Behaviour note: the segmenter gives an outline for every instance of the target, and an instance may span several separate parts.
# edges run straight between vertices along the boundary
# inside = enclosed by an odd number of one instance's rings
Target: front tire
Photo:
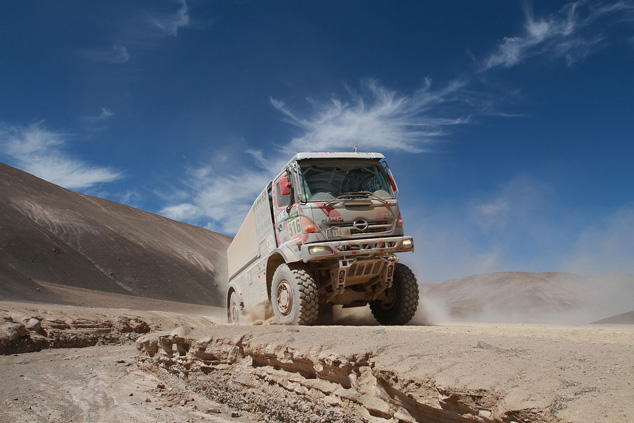
[[[392,287],[385,291],[385,298],[370,302],[370,308],[375,319],[382,325],[406,325],[414,316],[418,307],[419,295],[419,290],[416,278],[410,268],[398,262],[395,267]]]
[[[317,284],[314,277],[308,267],[302,264],[296,263],[291,264],[283,264],[278,267],[273,276],[271,292],[271,300],[275,316],[279,323],[290,325],[310,325],[316,322],[318,315],[318,295]]]

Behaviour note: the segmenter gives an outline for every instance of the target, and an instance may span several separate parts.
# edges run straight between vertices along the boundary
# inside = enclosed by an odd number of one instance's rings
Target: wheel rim
[[[234,302],[231,307],[230,312],[231,321],[234,323],[237,323],[238,321],[238,307],[237,303]]]
[[[281,314],[285,316],[289,314],[292,308],[293,301],[292,294],[292,290],[290,285],[287,280],[280,281],[277,291],[277,302],[278,308]]]

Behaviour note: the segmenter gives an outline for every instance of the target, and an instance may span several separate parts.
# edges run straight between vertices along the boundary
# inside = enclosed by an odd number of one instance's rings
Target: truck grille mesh
[[[369,222],[368,228],[362,231],[361,231],[354,227],[352,223],[348,224],[338,225],[335,227],[339,229],[349,230],[351,235],[356,235],[375,234],[386,233],[392,230],[393,224],[386,220],[379,221]]]
[[[374,242],[360,242],[353,244],[340,245],[336,247],[338,251],[358,251],[378,249],[393,248],[398,244],[394,241],[385,242],[383,241],[376,241]]]

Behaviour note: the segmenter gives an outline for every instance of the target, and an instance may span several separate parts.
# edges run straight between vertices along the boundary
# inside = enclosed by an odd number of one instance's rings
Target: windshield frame
[[[331,158],[312,158],[296,162],[296,173],[298,180],[298,191],[297,196],[300,203],[329,202],[345,194],[352,193],[368,193],[366,198],[380,197],[383,201],[395,199],[396,195],[391,185],[389,176],[381,159]],[[341,184],[340,189],[336,192],[320,192],[312,193],[307,179],[304,174],[309,168],[328,167],[333,168],[333,177],[343,178]],[[373,181],[379,189],[375,190],[364,189],[347,191],[341,191],[344,187],[344,181],[353,169],[366,169],[366,173],[373,173],[377,179]],[[323,195],[319,198],[313,198],[319,194],[328,194]],[[335,169],[339,169],[339,173],[335,175]],[[350,183],[345,186],[351,187]],[[336,183],[333,188],[338,186]]]

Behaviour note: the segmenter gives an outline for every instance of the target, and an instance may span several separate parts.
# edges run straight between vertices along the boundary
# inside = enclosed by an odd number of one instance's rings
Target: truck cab
[[[281,324],[314,324],[320,311],[326,311],[334,305],[357,307],[369,305],[375,318],[382,324],[405,324],[412,318],[418,305],[418,284],[411,270],[397,261],[396,253],[414,251],[413,238],[404,235],[403,224],[398,204],[398,188],[382,153],[300,153],[294,156],[258,196],[228,250],[229,289],[227,295],[228,319],[237,323],[249,312],[263,319],[272,313]]]

